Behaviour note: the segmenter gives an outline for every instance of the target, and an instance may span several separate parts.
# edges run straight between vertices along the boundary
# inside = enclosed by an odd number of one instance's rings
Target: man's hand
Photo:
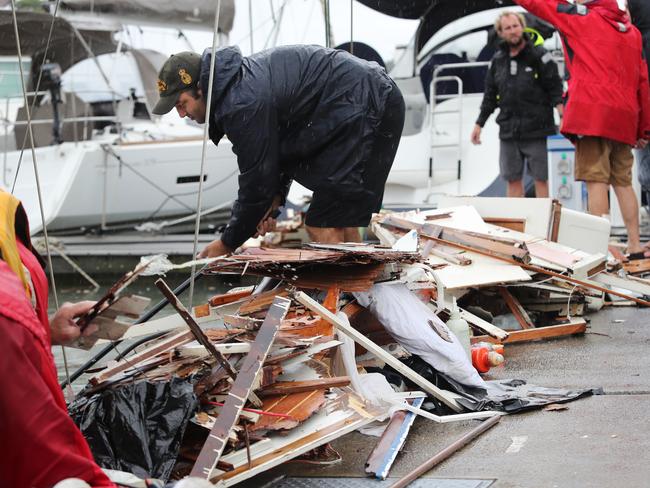
[[[645,149],[649,142],[648,140],[644,139],[638,139],[637,141],[636,148],[641,149]]]
[[[477,124],[475,124],[474,128],[471,135],[471,140],[472,144],[476,145],[480,145],[481,143],[481,136],[482,128]]]
[[[97,303],[93,301],[83,301],[76,303],[64,303],[54,315],[50,319],[51,341],[53,345],[65,345],[72,342],[82,336],[91,335],[98,330],[96,325],[89,325],[82,333],[80,327],[76,325],[74,320],[87,312]]]
[[[272,217],[268,217],[268,218],[261,220],[256,229],[257,231],[253,237],[256,238],[264,235],[268,232],[273,232],[276,228],[277,220]]]
[[[257,226],[257,233],[252,237],[256,238],[260,236],[264,236],[267,232],[271,232],[275,230],[277,222],[276,218],[275,218],[277,210],[279,209],[282,197],[280,195],[276,195],[274,198],[270,207],[260,221]]]
[[[564,105],[561,103],[557,105],[555,107],[561,119],[564,115]]]
[[[214,240],[199,253],[198,258],[205,258],[216,257],[225,255],[229,254],[233,251],[228,247],[220,240]]]

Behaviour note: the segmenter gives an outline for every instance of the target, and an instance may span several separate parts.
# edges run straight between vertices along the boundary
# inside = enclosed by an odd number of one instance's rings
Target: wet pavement
[[[469,445],[425,475],[432,482],[417,486],[447,486],[436,482],[450,479],[493,480],[491,488],[610,487],[650,487],[650,465],[647,461],[650,450],[650,325],[650,310],[632,308],[610,308],[589,316],[591,323],[585,336],[511,345],[507,346],[505,366],[491,370],[490,379],[519,378],[540,386],[564,388],[603,388],[604,395],[590,397],[566,404],[569,409],[557,411],[536,411],[508,416]],[[414,469],[477,425],[477,421],[446,424],[438,424],[418,418],[389,475],[398,479]],[[294,464],[285,465],[251,481],[247,486],[260,486],[283,475],[295,477],[364,477],[364,463],[376,440],[355,432],[332,443],[344,460],[339,464],[323,467]]]

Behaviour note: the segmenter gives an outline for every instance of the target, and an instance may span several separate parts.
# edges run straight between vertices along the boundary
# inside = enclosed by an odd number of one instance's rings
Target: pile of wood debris
[[[380,322],[345,292],[368,291],[376,282],[402,281],[443,318],[455,297],[461,305],[461,315],[475,331],[472,341],[513,342],[585,333],[585,308],[603,306],[603,291],[645,307],[650,304],[638,296],[648,284],[606,272],[607,256],[573,249],[548,239],[486,222],[473,207],[462,205],[443,210],[377,215],[371,227],[382,245],[314,245],[301,249],[252,249],[212,262],[207,274],[253,274],[273,278],[272,287],[238,289],[217,296],[188,312],[161,279],[156,283],[179,314],[128,328],[123,338],[136,339],[153,332],[167,334],[149,342],[143,350],[95,371],[82,395],[86,400],[135,382],[167,382],[180,378],[190,382],[198,406],[186,423],[176,458],[159,477],[198,476],[224,486],[236,484],[293,458],[305,455],[337,438],[376,421],[392,420],[367,462],[366,473],[385,479],[416,414],[438,422],[496,417],[503,413],[494,411],[469,412],[460,405],[458,394],[439,388],[395,357],[395,339],[384,331]],[[393,394],[382,400],[368,398],[360,385],[371,376],[364,374],[361,358],[369,357],[401,374],[414,391]],[[437,415],[420,409],[426,395],[446,410],[447,415]],[[492,317],[512,316],[519,329],[507,331],[491,322]],[[356,343],[356,351],[345,346],[350,339]]]

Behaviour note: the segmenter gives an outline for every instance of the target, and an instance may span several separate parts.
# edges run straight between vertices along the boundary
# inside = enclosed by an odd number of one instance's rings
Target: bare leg
[[[362,242],[361,237],[361,235],[359,231],[359,228],[355,227],[347,227],[343,229],[344,231],[344,236],[345,242]]]
[[[524,195],[523,183],[522,180],[517,180],[513,181],[507,181],[507,197],[523,197]]]
[[[548,198],[549,194],[548,183],[547,181],[535,180],[534,185],[535,183],[535,194],[536,198]]]
[[[588,195],[588,209],[590,214],[599,216],[603,216],[609,214],[609,207],[608,194],[609,184],[600,182],[586,182]]]
[[[322,228],[318,227],[306,226],[306,229],[310,238],[312,242],[326,243],[330,244],[344,242],[345,238],[344,232],[344,228],[336,228],[332,227]]]
[[[635,253],[643,250],[640,241],[638,200],[632,186],[614,186],[614,188],[619,204],[628,235],[627,253]]]

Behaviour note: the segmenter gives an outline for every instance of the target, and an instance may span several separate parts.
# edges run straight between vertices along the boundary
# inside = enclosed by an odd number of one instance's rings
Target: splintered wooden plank
[[[324,389],[313,389],[305,392],[281,395],[264,398],[263,404],[261,408],[263,412],[277,413],[291,416],[289,418],[278,417],[274,416],[262,415],[256,423],[249,427],[250,432],[258,431],[273,430],[287,430],[293,428],[310,417],[324,405],[326,400]]]
[[[213,296],[208,302],[210,306],[215,307],[223,305],[234,302],[247,297],[251,295],[253,291],[254,287],[247,287],[246,289],[234,292],[227,293]]]
[[[519,302],[510,292],[506,287],[499,287],[498,289],[502,297],[510,310],[518,322],[522,329],[527,329],[536,328],[530,317],[526,311]]]
[[[243,301],[238,310],[239,315],[246,315],[263,310],[269,307],[274,300],[276,296],[284,297],[288,296],[286,290],[278,289],[274,289],[255,295],[253,295]]]
[[[277,382],[259,391],[258,394],[263,397],[275,395],[284,395],[294,393],[299,393],[316,390],[322,390],[337,387],[342,387],[350,384],[350,378],[346,376],[339,377],[325,378],[315,380],[297,381],[291,381]]]
[[[374,355],[382,360],[408,379],[419,386],[425,391],[443,403],[456,412],[462,411],[453,394],[447,391],[442,390],[421,376],[352,327],[345,323],[338,317],[303,292],[298,292],[294,294],[295,299],[308,308],[332,323],[336,328],[347,335]]]
[[[96,376],[89,380],[91,384],[96,385],[109,379],[113,376],[126,370],[133,367],[141,362],[153,357],[161,353],[191,341],[193,338],[191,331],[184,331],[160,341],[139,353],[122,360],[113,366],[106,369]]]
[[[586,323],[582,318],[577,321],[569,324],[534,328],[518,331],[511,331],[506,339],[500,341],[488,336],[475,336],[471,338],[472,344],[479,342],[506,343],[511,343],[531,341],[541,339],[549,339],[572,335],[583,334],[586,332]]]
[[[291,301],[281,297],[275,297],[264,321],[251,347],[251,351],[246,357],[243,364],[220,412],[219,416],[199,454],[190,475],[206,479],[210,478],[228,440],[229,434],[236,423],[271,347],[281,323],[289,308]]]

